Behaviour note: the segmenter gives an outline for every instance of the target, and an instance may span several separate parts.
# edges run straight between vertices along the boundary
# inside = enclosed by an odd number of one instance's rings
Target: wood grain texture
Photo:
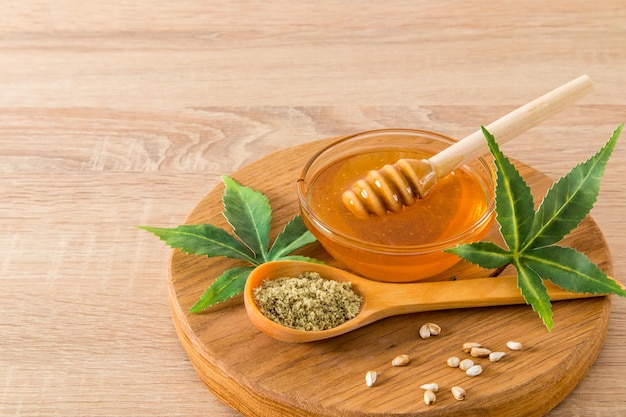
[[[554,303],[556,327],[550,334],[529,306],[514,306],[426,312],[385,319],[331,340],[308,343],[284,343],[263,334],[247,319],[240,296],[203,314],[189,315],[188,310],[218,275],[239,263],[222,259],[199,258],[174,251],[171,262],[170,303],[179,338],[203,381],[219,398],[247,416],[271,417],[294,416],[469,416],[541,416],[559,403],[580,381],[594,361],[601,348],[606,334],[610,311],[610,298],[590,299]],[[273,208],[273,233],[277,233],[298,211],[294,185],[301,169],[312,154],[334,140],[330,138],[277,152],[233,173],[236,180],[267,195]],[[563,244],[585,253],[607,273],[612,274],[612,263],[601,232],[589,217]],[[470,357],[460,349],[467,341],[476,341],[493,350],[507,351],[509,357],[495,364],[474,358],[486,371],[478,378],[469,378],[457,369],[446,367],[446,361],[449,356]],[[197,204],[186,220],[187,224],[208,223],[228,227],[221,215],[222,186],[218,186]],[[492,272],[462,261],[435,279],[444,280],[453,275],[459,279],[487,277]],[[535,195],[541,197],[553,181],[526,166],[517,166]],[[424,406],[419,385],[435,381],[441,386],[440,399],[434,407]],[[441,335],[423,341],[418,335],[419,325],[433,321],[444,329]],[[316,243],[297,252],[341,267]],[[413,356],[413,365],[399,370],[390,367],[390,360],[401,353]],[[459,403],[450,396],[449,389],[460,384],[469,392],[467,401]],[[369,369],[380,373],[380,383],[369,389],[364,383],[364,375]],[[519,340],[527,347],[521,352],[512,352],[505,346],[508,340]],[[486,239],[498,241],[497,225]],[[280,172],[271,168],[281,166]]]
[[[327,0],[310,4],[283,0],[258,4],[247,1],[197,3],[153,1],[135,5],[119,2],[87,6],[73,0],[66,0],[52,6],[45,0],[31,0],[13,5],[0,19],[5,35],[0,43],[2,70],[0,106],[28,106],[34,99],[47,106],[101,106],[130,109],[147,108],[181,108],[200,105],[279,105],[428,103],[435,104],[493,104],[493,92],[483,87],[496,84],[504,87],[497,92],[499,102],[516,104],[529,85],[540,81],[550,88],[585,72],[598,81],[603,103],[619,104],[624,102],[618,87],[626,59],[622,50],[624,5],[615,0],[598,4],[560,0],[547,3],[535,0],[519,5],[447,1],[434,4],[396,0],[385,2],[370,1],[356,8],[352,3]]]
[[[0,278],[3,292],[0,302],[0,414],[29,416],[194,415],[229,417],[240,415],[208,393],[179,344],[168,308],[167,279],[169,250],[157,239],[132,227],[138,224],[173,226],[181,223],[202,197],[219,183],[220,175],[232,173],[276,151],[322,138],[380,127],[428,128],[457,138],[570,78],[587,72],[597,84],[594,95],[507,145],[504,151],[554,179],[596,151],[626,113],[625,9],[621,0],[592,3],[579,0],[527,1],[522,3],[390,1],[371,0],[355,5],[346,1],[291,2],[207,1],[84,2],[73,0],[5,0],[0,15]],[[626,301],[614,298],[606,341],[594,365],[575,390],[549,416],[626,416],[625,389]],[[626,270],[624,233],[626,148],[619,143],[607,168],[600,197],[592,213],[613,255],[615,275],[623,280]]]

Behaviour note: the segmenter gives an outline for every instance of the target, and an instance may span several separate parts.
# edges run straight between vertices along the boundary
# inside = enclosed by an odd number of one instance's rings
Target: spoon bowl
[[[341,335],[387,317],[404,314],[449,309],[521,304],[526,304],[518,289],[516,276],[504,276],[492,278],[482,278],[437,282],[426,282],[405,284],[399,283],[387,283],[368,280],[344,270],[322,264],[296,261],[272,261],[259,266],[249,275],[244,290],[244,302],[247,314],[253,324],[264,333],[278,340],[296,343],[317,341]],[[314,331],[298,330],[284,326],[267,318],[259,309],[254,299],[254,289],[258,287],[263,280],[287,277],[297,277],[304,272],[315,272],[325,279],[351,283],[353,290],[363,298],[360,312],[356,317],[328,330]],[[575,293],[566,291],[547,282],[544,283],[552,300],[560,300],[592,297],[602,294]]]

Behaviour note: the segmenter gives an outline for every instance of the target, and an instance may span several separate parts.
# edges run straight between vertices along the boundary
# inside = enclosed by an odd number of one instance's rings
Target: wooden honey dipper
[[[489,149],[481,129],[426,160],[402,158],[393,164],[386,165],[380,169],[370,171],[364,178],[357,181],[342,195],[343,204],[357,217],[365,219],[372,215],[382,216],[389,212],[400,212],[403,206],[410,206],[418,199],[424,197],[438,180],[457,168],[487,153]],[[587,75],[583,75],[555,89],[511,112],[485,127],[495,138],[499,144],[505,143],[552,116],[582,98],[593,90],[593,83]]]

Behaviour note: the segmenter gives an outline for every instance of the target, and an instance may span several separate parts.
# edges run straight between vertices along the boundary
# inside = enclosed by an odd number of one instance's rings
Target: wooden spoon
[[[275,261],[262,264],[251,273],[245,285],[244,294],[244,301],[247,314],[254,325],[263,332],[272,337],[285,342],[310,342],[338,336],[384,318],[396,315],[428,311],[462,308],[520,304],[526,304],[518,289],[516,276],[508,276],[439,282],[428,282],[405,284],[386,283],[368,280],[343,270],[326,265],[294,261]],[[305,272],[318,272],[322,278],[352,283],[352,287],[363,299],[360,313],[354,318],[332,329],[320,331],[303,331],[283,326],[265,317],[254,301],[253,290],[260,285],[263,280],[285,277],[296,277]],[[569,292],[544,281],[552,300],[560,300],[593,297],[600,295]]]

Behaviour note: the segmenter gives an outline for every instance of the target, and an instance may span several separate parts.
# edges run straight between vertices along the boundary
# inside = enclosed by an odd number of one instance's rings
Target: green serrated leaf
[[[509,249],[514,253],[519,250],[532,226],[534,214],[534,204],[532,195],[529,187],[515,167],[502,153],[494,137],[482,126],[482,130],[494,159],[494,163],[497,169],[495,198],[497,222],[500,226],[500,231]]]
[[[517,282],[522,295],[525,300],[533,309],[539,315],[547,329],[551,331],[554,326],[552,309],[551,308],[550,297],[544,285],[540,276],[531,268],[521,263],[515,264],[518,275]]]
[[[561,240],[579,224],[591,210],[598,196],[601,180],[608,160],[615,146],[623,125],[619,125],[603,148],[587,161],[574,167],[571,171],[554,184],[544,198],[536,214],[527,240],[524,245],[527,248],[534,248],[553,244]]]
[[[221,274],[206,290],[195,304],[190,308],[190,313],[198,313],[215,304],[225,301],[242,292],[245,286],[245,282],[250,274],[254,269],[254,267],[237,267],[228,270]]]
[[[316,239],[310,231],[306,227],[300,215],[298,215],[291,220],[277,237],[269,252],[268,257],[269,260],[276,260],[308,244],[316,241]]]
[[[278,259],[290,259],[311,262],[322,262],[303,256],[289,256],[290,252],[316,240],[303,224],[301,217],[297,216],[289,222],[278,236],[269,253],[269,239],[272,211],[267,197],[259,192],[241,185],[231,178],[224,176],[225,190],[222,200],[224,207],[223,214],[233,229],[235,236],[220,228],[209,224],[183,225],[173,228],[161,228],[146,226],[137,226],[156,235],[170,246],[181,250],[186,253],[211,257],[222,256],[245,261],[253,265],[232,268],[222,273],[204,293],[190,310],[191,313],[197,313],[215,304],[226,300],[242,292],[249,274],[256,266],[268,261]]]
[[[223,213],[229,223],[233,228],[234,233],[246,244],[255,255],[256,263],[267,262],[267,252],[269,244],[269,238],[272,210],[267,197],[261,193],[248,187],[243,186],[225,175],[222,179],[225,184],[225,191],[223,197],[224,210]]]
[[[500,226],[500,231],[508,247],[508,251],[488,242],[480,242],[461,246],[447,251],[486,268],[504,266],[508,262],[513,263],[518,275],[518,286],[524,298],[540,316],[548,330],[552,329],[553,321],[550,299],[542,280],[546,279],[569,291],[597,294],[615,294],[626,297],[626,290],[622,284],[606,275],[584,255],[571,248],[566,248],[554,245],[579,224],[590,211],[597,198],[601,177],[623,127],[621,123],[604,147],[588,160],[576,166],[548,191],[536,213],[533,208],[533,203],[529,188],[512,164],[500,151],[494,138],[486,129],[482,128],[497,168],[496,193],[496,219]]]
[[[613,293],[626,297],[626,291],[622,284],[609,277],[590,261],[588,257],[572,248],[556,246],[549,246],[535,249],[524,254],[523,261],[543,278],[552,282],[565,290],[581,293],[600,294],[608,294]]]
[[[200,224],[196,225],[183,225],[173,228],[162,228],[146,226],[138,226],[139,228],[154,234],[166,243],[170,247],[179,249],[183,252],[199,256],[204,255],[208,257],[220,256],[254,262],[255,258],[248,248],[237,239],[221,228],[208,224]]]
[[[285,256],[275,259],[276,260],[287,260],[300,261],[314,263],[320,264],[324,264],[324,262],[316,259],[304,256],[294,255],[287,255],[289,256]]]
[[[510,263],[513,258],[508,250],[506,250],[491,242],[475,242],[473,243],[465,244],[446,250],[445,252],[454,254],[468,261],[478,265],[484,268],[499,268]]]

